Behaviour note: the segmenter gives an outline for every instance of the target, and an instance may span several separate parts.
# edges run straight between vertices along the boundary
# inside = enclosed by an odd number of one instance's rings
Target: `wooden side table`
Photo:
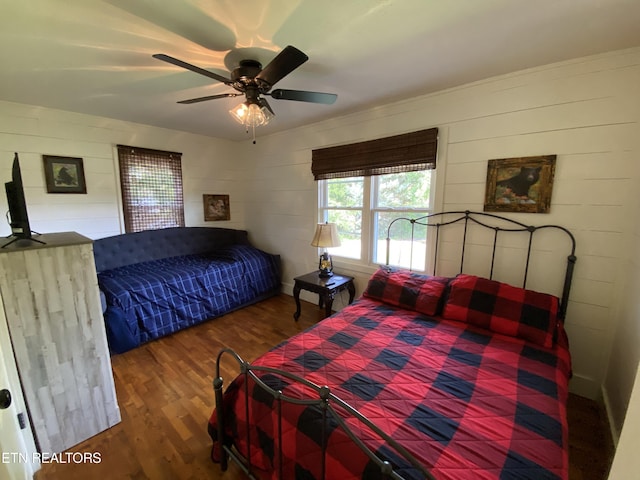
[[[347,289],[349,293],[349,305],[353,302],[355,294],[355,287],[353,281],[353,277],[334,274],[333,276],[326,278],[319,277],[319,271],[315,271],[295,278],[293,293],[297,308],[294,316],[295,322],[300,318],[301,306],[299,296],[302,289],[320,294],[319,295],[319,308],[325,308],[325,317],[331,316],[333,301],[336,293]]]

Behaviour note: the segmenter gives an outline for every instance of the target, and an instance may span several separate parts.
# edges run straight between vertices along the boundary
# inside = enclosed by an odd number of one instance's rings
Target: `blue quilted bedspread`
[[[192,255],[175,257],[130,265],[98,273],[99,286],[106,296],[107,308],[105,317],[110,348],[115,353],[120,353],[144,343],[228,312],[249,303],[259,297],[278,290],[280,285],[278,257],[267,253],[248,245],[234,245],[207,255]]]

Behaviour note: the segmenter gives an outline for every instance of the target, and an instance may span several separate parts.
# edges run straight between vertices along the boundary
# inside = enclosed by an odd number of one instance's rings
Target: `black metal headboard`
[[[523,232],[528,233],[528,242],[522,287],[526,286],[534,234],[539,231],[552,229],[564,232],[570,241],[570,253],[567,257],[567,262],[559,310],[560,318],[565,318],[574,267],[576,260],[575,252],[576,244],[575,238],[569,230],[561,226],[555,225],[547,225],[531,226],[506,217],[484,212],[475,212],[466,210],[434,213],[416,218],[410,218],[402,217],[394,219],[390,224],[387,231],[387,241],[386,264],[389,265],[389,259],[391,243],[391,233],[394,226],[397,222],[409,222],[411,226],[411,241],[413,246],[415,226],[418,225],[430,228],[435,228],[434,253],[432,268],[434,276],[436,272],[441,229],[446,226],[457,224],[463,225],[461,244],[460,268],[459,273],[463,272],[464,267],[468,228],[470,224],[481,226],[494,232],[492,245],[491,264],[488,278],[493,278],[496,255],[496,248],[499,234],[503,232]]]

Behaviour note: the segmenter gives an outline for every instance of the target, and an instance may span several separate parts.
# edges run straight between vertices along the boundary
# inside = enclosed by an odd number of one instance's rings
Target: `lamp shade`
[[[311,245],[315,247],[325,248],[336,247],[340,246],[340,240],[339,238],[336,224],[332,223],[325,223],[323,224],[318,224]]]

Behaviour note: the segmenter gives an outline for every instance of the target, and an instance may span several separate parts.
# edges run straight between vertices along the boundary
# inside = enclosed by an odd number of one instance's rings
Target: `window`
[[[380,175],[330,179],[319,181],[319,222],[336,222],[342,246],[330,249],[331,255],[366,264],[385,264],[387,260],[387,234],[389,226],[393,220],[400,217],[415,218],[425,215],[431,212],[434,179],[433,170],[422,170],[410,172]],[[425,270],[427,227],[415,225],[412,239],[411,224],[403,222],[394,226],[391,237],[393,240],[389,254],[389,264],[417,270]]]
[[[118,145],[118,152],[125,229],[127,233],[145,230],[179,226],[185,226],[184,215],[181,162],[181,153],[168,152]]]
[[[350,144],[317,149],[312,151],[312,171],[318,183],[319,193],[319,221],[336,223],[341,240],[341,246],[330,250],[332,255],[365,264],[384,264],[387,260],[387,232],[390,224],[398,217],[416,218],[429,214],[432,210],[436,162],[438,128],[423,130]],[[427,227],[403,222],[403,226],[395,224],[391,236],[393,240],[389,254],[389,264],[419,270],[426,270]]]

